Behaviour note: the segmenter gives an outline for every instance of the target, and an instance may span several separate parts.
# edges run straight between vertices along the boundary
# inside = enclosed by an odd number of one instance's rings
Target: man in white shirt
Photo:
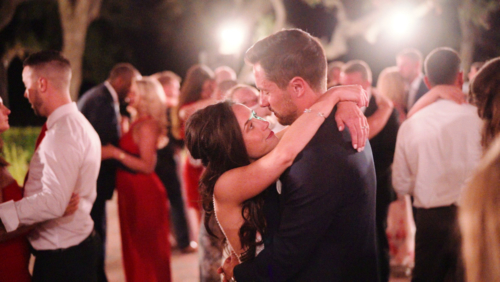
[[[25,184],[24,198],[16,202],[11,201],[0,205],[0,218],[7,232],[15,231],[18,227],[38,223],[28,237],[36,257],[33,275],[33,281],[97,281],[97,256],[99,248],[99,242],[94,233],[94,223],[89,215],[96,196],[96,182],[100,165],[101,149],[99,137],[85,117],[79,112],[75,103],[71,102],[69,91],[71,73],[70,62],[55,51],[43,51],[30,56],[24,61],[23,80],[26,87],[25,95],[37,115],[47,117],[47,130],[43,139],[33,155],[29,169],[29,176]],[[62,217],[73,192],[81,198],[76,212],[69,216]]]
[[[482,152],[480,143],[482,123],[477,113],[477,108],[468,104],[459,104],[446,100],[438,100],[420,111],[403,123],[398,132],[393,168],[393,185],[398,195],[411,194],[414,198],[414,205],[416,209],[416,238],[415,265],[413,281],[463,281],[463,269],[459,261],[460,253],[460,241],[456,220],[457,204],[463,187],[476,166]],[[463,81],[458,52],[449,48],[438,48],[431,52],[425,60],[426,83],[430,88],[440,85],[451,85],[461,89]]]
[[[399,52],[396,58],[396,61],[399,72],[403,78],[405,82],[406,88],[406,110],[409,111],[413,106],[416,102],[419,99],[429,90],[423,80],[424,75],[421,70],[422,68],[422,55],[420,51],[416,49],[411,48],[405,49]]]

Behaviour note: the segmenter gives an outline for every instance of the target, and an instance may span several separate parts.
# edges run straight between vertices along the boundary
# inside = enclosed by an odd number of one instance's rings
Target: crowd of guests
[[[392,271],[412,276],[413,281],[499,281],[500,241],[497,201],[500,196],[500,58],[473,64],[465,84],[459,54],[451,48],[436,48],[424,58],[417,49],[406,49],[395,55],[396,65],[383,69],[375,85],[369,64],[360,60],[327,63],[320,42],[301,30],[283,30],[256,43],[246,54],[245,61],[253,67],[256,87],[239,82],[235,71],[225,65],[214,70],[204,65],[193,65],[183,78],[169,70],[144,77],[134,66],[123,62],[113,67],[106,81],[83,94],[76,104],[70,100],[69,87],[71,72],[68,60],[52,50],[33,54],[24,61],[23,76],[25,95],[36,114],[47,118],[36,146],[24,184],[18,185],[7,170],[8,163],[0,156],[0,281],[107,281],[104,264],[106,256],[106,204],[117,191],[124,270],[127,281],[171,281],[171,249],[199,253],[200,281],[257,281],[309,281],[312,277],[329,281],[388,281]],[[0,99],[0,134],[9,129],[8,110]],[[30,252],[36,256],[32,278],[28,270]]]

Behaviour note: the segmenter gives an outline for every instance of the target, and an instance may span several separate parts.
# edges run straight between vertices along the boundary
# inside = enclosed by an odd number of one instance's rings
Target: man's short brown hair
[[[287,29],[275,33],[259,41],[247,50],[245,57],[246,63],[255,64],[260,63],[265,73],[267,79],[275,83],[282,89],[286,88],[290,80],[294,77],[301,77],[308,83],[311,88],[317,91],[322,91],[326,86],[326,76],[327,62],[324,50],[319,41],[308,33],[298,29]]]
[[[456,51],[451,48],[444,47],[434,49],[426,58],[424,63],[425,67],[425,72],[428,79],[432,86],[441,85],[452,85],[455,81],[457,76],[460,71],[461,60],[459,55]]]
[[[25,59],[23,63],[23,67],[27,67],[27,66],[35,68],[42,65],[49,63],[53,63],[57,65],[62,68],[70,68],[70,62],[64,57],[62,55],[59,51],[51,50],[45,50],[32,54]]]
[[[361,60],[351,60],[343,65],[342,68],[342,72],[347,74],[357,72],[361,73],[362,77],[362,79],[371,83],[372,83],[372,73],[370,68],[367,63]]]
[[[117,63],[112,69],[109,75],[109,80],[112,81],[119,77],[120,77],[126,81],[131,81],[135,77],[138,72],[135,68],[134,66],[129,63]]]

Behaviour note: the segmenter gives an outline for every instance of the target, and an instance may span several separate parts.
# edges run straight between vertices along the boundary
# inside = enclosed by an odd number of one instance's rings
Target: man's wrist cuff
[[[19,220],[16,209],[15,204],[13,200],[10,200],[10,201],[0,204],[0,218],[7,232],[11,232],[17,229],[20,223]]]

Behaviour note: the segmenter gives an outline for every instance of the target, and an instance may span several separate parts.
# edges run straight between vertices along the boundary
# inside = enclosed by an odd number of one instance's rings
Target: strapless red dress
[[[6,282],[17,281],[22,282],[27,281],[31,281],[31,277],[28,269],[30,256],[29,245],[26,236],[20,236],[1,243],[0,244],[0,282]],[[11,200],[17,201],[23,197],[23,193],[16,181],[14,181],[2,190],[3,194],[3,201],[5,202]]]
[[[159,178],[154,172],[149,174],[139,173],[133,173],[123,170],[117,169],[116,188],[118,192],[118,203],[122,244],[123,263],[127,282],[142,281],[171,281],[169,231],[169,218],[166,191]],[[120,148],[130,154],[139,155],[139,148],[132,138],[133,127],[138,123],[133,123],[128,133],[124,134],[120,141]]]

